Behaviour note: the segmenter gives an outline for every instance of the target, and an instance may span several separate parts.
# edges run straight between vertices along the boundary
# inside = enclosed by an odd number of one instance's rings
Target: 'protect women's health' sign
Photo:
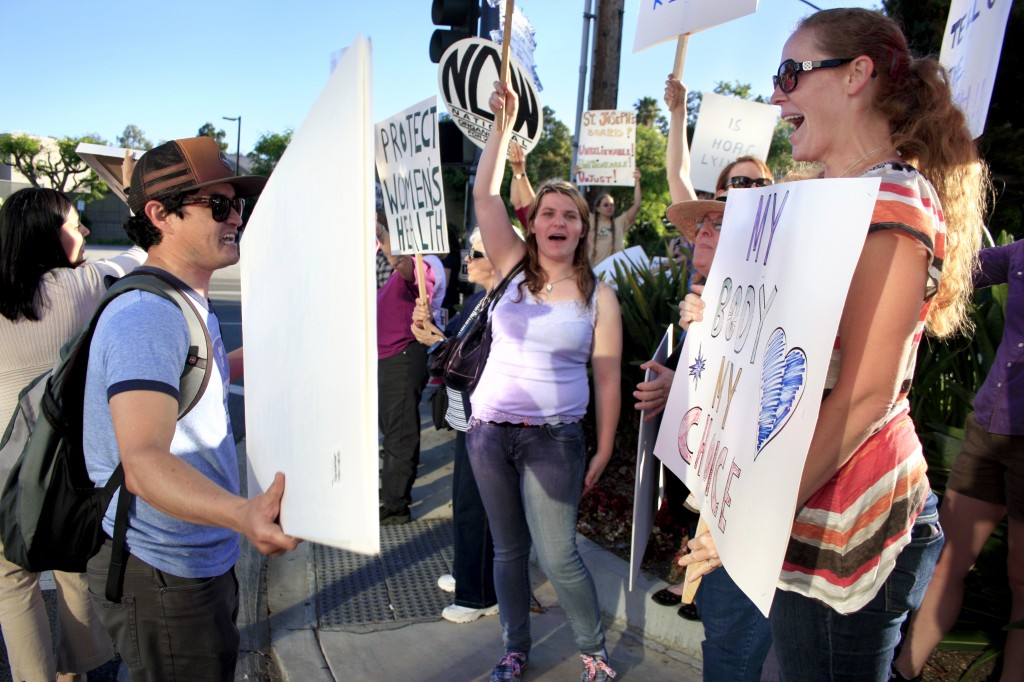
[[[436,97],[430,97],[383,121],[374,125],[374,144],[376,169],[383,191],[385,208],[393,253],[400,254],[449,253],[438,134]]]
[[[769,612],[791,531],[801,475],[819,411],[827,369],[850,281],[863,246],[880,183],[875,179],[806,180],[759,189],[730,190],[716,256],[702,296],[706,305],[702,322],[690,325],[654,450],[656,456],[683,481],[697,499],[730,576],[765,615]]]
[[[576,181],[580,184],[635,186],[634,174],[636,149],[636,114],[632,111],[608,110],[585,111],[582,117],[578,148]]]

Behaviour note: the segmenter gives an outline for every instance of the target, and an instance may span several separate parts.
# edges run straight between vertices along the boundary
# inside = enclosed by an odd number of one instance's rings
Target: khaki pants
[[[112,641],[102,627],[89,596],[86,574],[57,572],[53,573],[57,586],[57,644],[55,656],[46,609],[39,586],[39,574],[28,572],[4,559],[0,545],[0,618],[13,680],[31,682],[55,680],[57,673],[86,673],[113,658]]]

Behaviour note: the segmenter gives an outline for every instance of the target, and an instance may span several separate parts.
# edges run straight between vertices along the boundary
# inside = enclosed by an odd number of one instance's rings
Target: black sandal
[[[694,621],[700,621],[700,616],[694,603],[682,604],[677,612],[679,616],[687,620]]]
[[[675,593],[666,588],[651,595],[651,599],[656,603],[663,606],[675,606],[681,604],[681,595]]]

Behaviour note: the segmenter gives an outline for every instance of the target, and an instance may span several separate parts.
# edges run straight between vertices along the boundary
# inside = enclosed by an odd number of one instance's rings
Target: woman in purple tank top
[[[486,510],[495,542],[495,583],[504,638],[504,653],[491,675],[491,681],[518,680],[527,663],[531,646],[529,556],[534,545],[542,569],[555,588],[581,651],[582,680],[605,680],[615,675],[609,666],[596,589],[574,543],[579,497],[598,480],[611,455],[620,406],[621,320],[615,292],[595,280],[587,254],[588,206],[574,186],[562,180],[547,181],[539,187],[529,209],[525,241],[517,237],[499,192],[518,103],[515,93],[498,83],[488,105],[506,125],[492,133],[478,167],[474,198],[483,241],[499,278],[523,262],[523,268],[493,308],[491,350],[486,368],[472,396],[473,417],[466,435],[469,457]],[[593,368],[597,440],[597,452],[588,464],[581,424],[589,401],[588,363]]]

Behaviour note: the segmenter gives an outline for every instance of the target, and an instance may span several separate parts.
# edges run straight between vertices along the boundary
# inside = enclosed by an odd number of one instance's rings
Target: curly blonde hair
[[[953,102],[947,71],[933,58],[915,59],[898,24],[877,12],[864,9],[845,8],[820,11],[804,19],[797,28],[810,31],[817,45],[826,53],[841,57],[864,55],[872,59],[878,84],[873,106],[889,120],[893,147],[931,182],[939,196],[947,229],[946,247],[941,279],[926,320],[929,332],[939,338],[970,329],[969,311],[973,290],[972,277],[976,268],[989,190],[988,171],[980,158],[963,114]]]

